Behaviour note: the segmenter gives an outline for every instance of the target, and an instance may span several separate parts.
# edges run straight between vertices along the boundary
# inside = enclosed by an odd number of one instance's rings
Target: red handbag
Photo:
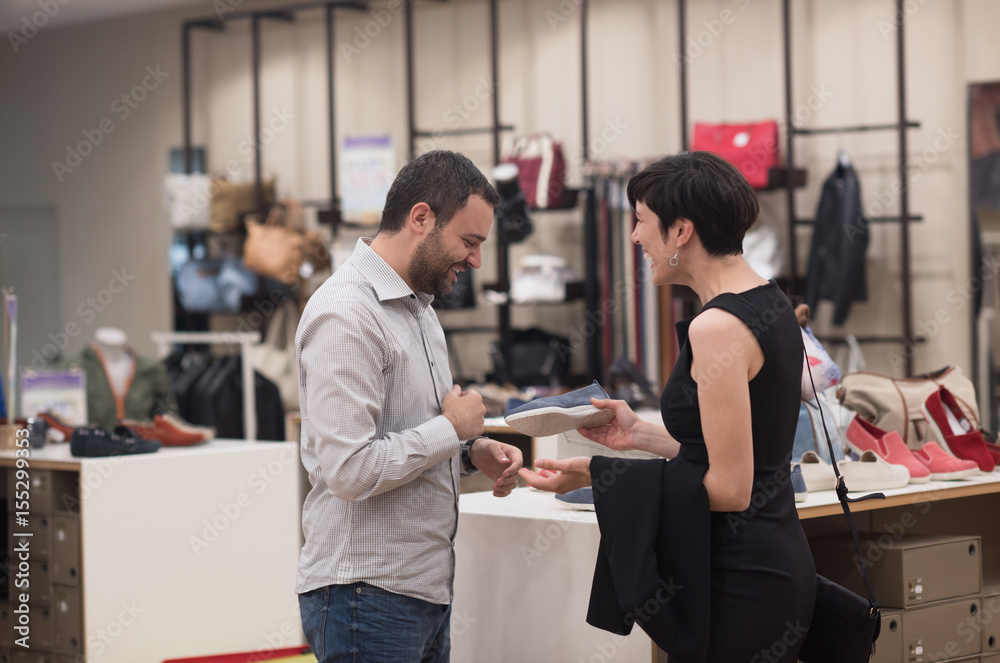
[[[528,136],[517,137],[506,147],[501,161],[518,165],[518,183],[531,209],[563,209],[573,207],[576,203],[576,191],[566,189],[565,182],[566,164],[561,145],[549,133],[538,133]]]
[[[714,153],[724,158],[736,167],[756,190],[766,188],[768,183],[768,170],[778,165],[779,161],[778,125],[776,121],[771,120],[762,122],[747,124],[711,124],[695,123],[691,151],[705,151]]]

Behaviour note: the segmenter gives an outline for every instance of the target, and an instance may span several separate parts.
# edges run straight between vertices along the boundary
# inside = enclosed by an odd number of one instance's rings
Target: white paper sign
[[[379,223],[386,196],[397,172],[396,157],[390,135],[362,137],[345,137],[343,147],[340,154],[341,198],[342,217],[345,221],[375,225]]]
[[[40,412],[50,412],[69,425],[80,426],[87,424],[86,374],[82,369],[74,368],[63,370],[46,370],[42,371],[26,370],[21,373],[21,416],[29,417],[34,416]]]

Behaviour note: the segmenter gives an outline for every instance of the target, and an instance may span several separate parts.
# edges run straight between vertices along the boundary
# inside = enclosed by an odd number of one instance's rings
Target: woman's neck
[[[767,283],[768,281],[760,276],[747,264],[742,255],[733,255],[721,257],[707,257],[704,269],[694,270],[688,285],[699,297],[703,305],[720,294],[730,292],[742,292]]]

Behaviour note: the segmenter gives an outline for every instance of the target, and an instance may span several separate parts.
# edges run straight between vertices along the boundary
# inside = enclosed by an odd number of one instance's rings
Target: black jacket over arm
[[[869,221],[865,217],[861,203],[860,184],[856,173],[851,165],[840,164],[825,181],[814,224],[805,289],[805,302],[814,312],[819,299],[834,301],[833,323],[839,325],[846,321],[852,302],[867,300],[865,257],[869,241]]]
[[[638,623],[654,642],[678,661],[702,661],[706,655],[709,641],[710,551],[710,512],[707,492],[702,484],[706,469],[681,458],[673,460],[629,460],[595,456],[590,464],[598,523],[602,535],[595,571],[587,620],[593,626],[621,635],[629,634],[634,623]]]

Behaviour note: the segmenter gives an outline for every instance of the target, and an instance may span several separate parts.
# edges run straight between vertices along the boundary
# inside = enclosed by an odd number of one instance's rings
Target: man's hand
[[[442,413],[452,424],[460,440],[472,438],[483,433],[486,409],[479,393],[474,391],[462,391],[458,385],[454,385],[452,390],[444,397],[442,404]]]
[[[487,438],[481,438],[474,441],[469,453],[471,463],[486,476],[494,481],[493,494],[497,497],[506,497],[516,487],[518,480],[518,473],[524,463],[522,453],[517,447]]]
[[[535,462],[538,472],[525,468],[520,470],[520,475],[530,486],[540,490],[555,492],[561,494],[591,485],[590,463],[591,459],[587,457],[575,457],[561,460],[540,459]]]

